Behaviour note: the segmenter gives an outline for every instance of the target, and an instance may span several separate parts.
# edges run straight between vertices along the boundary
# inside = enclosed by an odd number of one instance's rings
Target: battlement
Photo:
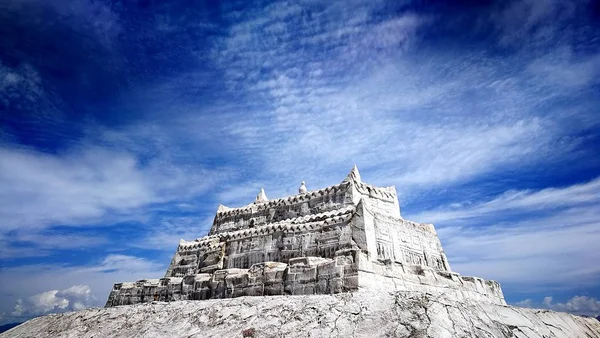
[[[324,294],[352,291],[361,288],[377,289],[381,287],[408,290],[423,288],[446,288],[490,302],[504,304],[501,288],[498,283],[470,277],[461,277],[451,270],[433,225],[404,220],[401,216],[395,187],[376,187],[363,182],[355,165],[345,179],[339,184],[321,189],[309,191],[303,181],[297,195],[269,201],[262,188],[253,203],[238,208],[218,207],[209,235],[190,241],[181,240],[163,279],[115,284],[106,305],[110,306],[160,300],[225,298],[241,296],[291,294]]]
[[[317,214],[313,214],[287,219],[274,223],[264,224],[254,227],[227,232],[223,232],[199,238],[193,241],[189,242],[181,240],[180,245],[181,248],[198,248],[203,245],[210,243],[217,239],[227,240],[264,235],[281,231],[296,232],[310,230],[317,230],[325,226],[346,221],[350,218],[355,210],[355,206],[351,206]]]
[[[352,200],[349,199],[350,189],[350,184],[346,183],[318,190],[269,201],[250,204],[239,208],[220,207],[221,211],[217,211],[212,227],[209,233],[210,235],[243,229],[251,228],[275,222],[283,221],[294,218],[323,213],[336,210],[352,204]]]
[[[340,184],[312,191],[302,191],[295,195],[272,200],[268,200],[265,193],[262,189],[254,202],[244,206],[235,208],[220,205],[215,216],[209,235],[256,227],[266,224],[283,221],[304,216],[318,214],[339,209],[352,205],[357,205],[362,196],[378,201],[380,205],[388,204],[389,212],[400,217],[399,208],[395,187],[377,187],[362,182],[356,165]]]

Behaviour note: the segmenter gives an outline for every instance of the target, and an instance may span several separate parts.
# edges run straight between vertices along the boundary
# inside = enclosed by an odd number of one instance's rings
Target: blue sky
[[[259,2],[3,0],[0,7],[0,324],[37,315],[103,305],[113,283],[162,276],[180,239],[192,240],[207,233],[219,202],[234,207],[250,203],[262,186],[271,199],[294,193],[303,179],[311,189],[337,184],[356,163],[365,181],[378,185],[396,185],[404,218],[435,224],[454,271],[500,281],[510,303],[600,316],[600,76],[600,6],[592,1],[517,0],[492,2],[328,1]]]

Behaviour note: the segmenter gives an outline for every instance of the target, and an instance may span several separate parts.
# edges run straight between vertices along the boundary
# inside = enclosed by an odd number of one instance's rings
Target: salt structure
[[[468,299],[499,305],[506,305],[499,283],[475,277],[466,277],[452,271],[433,225],[416,223],[402,218],[395,187],[377,187],[363,182],[356,165],[340,184],[312,191],[302,182],[298,194],[270,201],[262,188],[253,203],[235,209],[219,205],[209,235],[190,241],[181,240],[164,278],[114,284],[105,307],[158,301],[199,300],[253,296],[331,294],[361,290],[442,292],[458,299]]]

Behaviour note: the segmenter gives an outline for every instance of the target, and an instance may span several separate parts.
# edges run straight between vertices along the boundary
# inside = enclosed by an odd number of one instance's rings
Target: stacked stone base
[[[245,296],[302,295],[325,294],[333,294],[363,289],[387,291],[408,291],[425,290],[451,292],[462,298],[472,299],[501,305],[505,304],[500,285],[494,281],[488,281],[475,277],[464,277],[452,272],[440,271],[420,265],[406,265],[390,262],[370,261],[366,254],[356,249],[339,250],[332,259],[316,257],[302,257],[290,259],[287,263],[277,262],[266,262],[254,265],[249,269],[227,269],[217,270],[212,273],[204,273],[182,277],[142,280],[136,282],[115,284],[106,303],[106,307],[144,303],[156,301],[198,300],[230,298]]]
[[[302,295],[321,294],[331,294],[358,290],[358,250],[339,250],[333,259],[329,259],[317,257],[302,257],[290,259],[287,264],[279,262],[266,262],[252,265],[251,269],[227,269],[217,270],[212,273],[205,273],[180,277],[169,277],[158,279],[141,280],[134,283],[119,283],[115,284],[109,296],[106,306],[126,305],[158,301],[199,300],[242,297],[242,296]]]

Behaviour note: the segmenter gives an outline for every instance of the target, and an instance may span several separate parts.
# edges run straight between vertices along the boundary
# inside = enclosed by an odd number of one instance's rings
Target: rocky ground
[[[12,337],[240,337],[444,337],[563,337],[567,338],[584,337],[600,337],[600,323],[597,319],[576,316],[557,312],[487,304],[480,302],[460,302],[445,295],[416,292],[402,292],[380,293],[357,292],[337,295],[246,297],[219,300],[163,302],[108,308],[94,308],[72,313],[56,314],[33,319],[0,335],[1,338]]]

